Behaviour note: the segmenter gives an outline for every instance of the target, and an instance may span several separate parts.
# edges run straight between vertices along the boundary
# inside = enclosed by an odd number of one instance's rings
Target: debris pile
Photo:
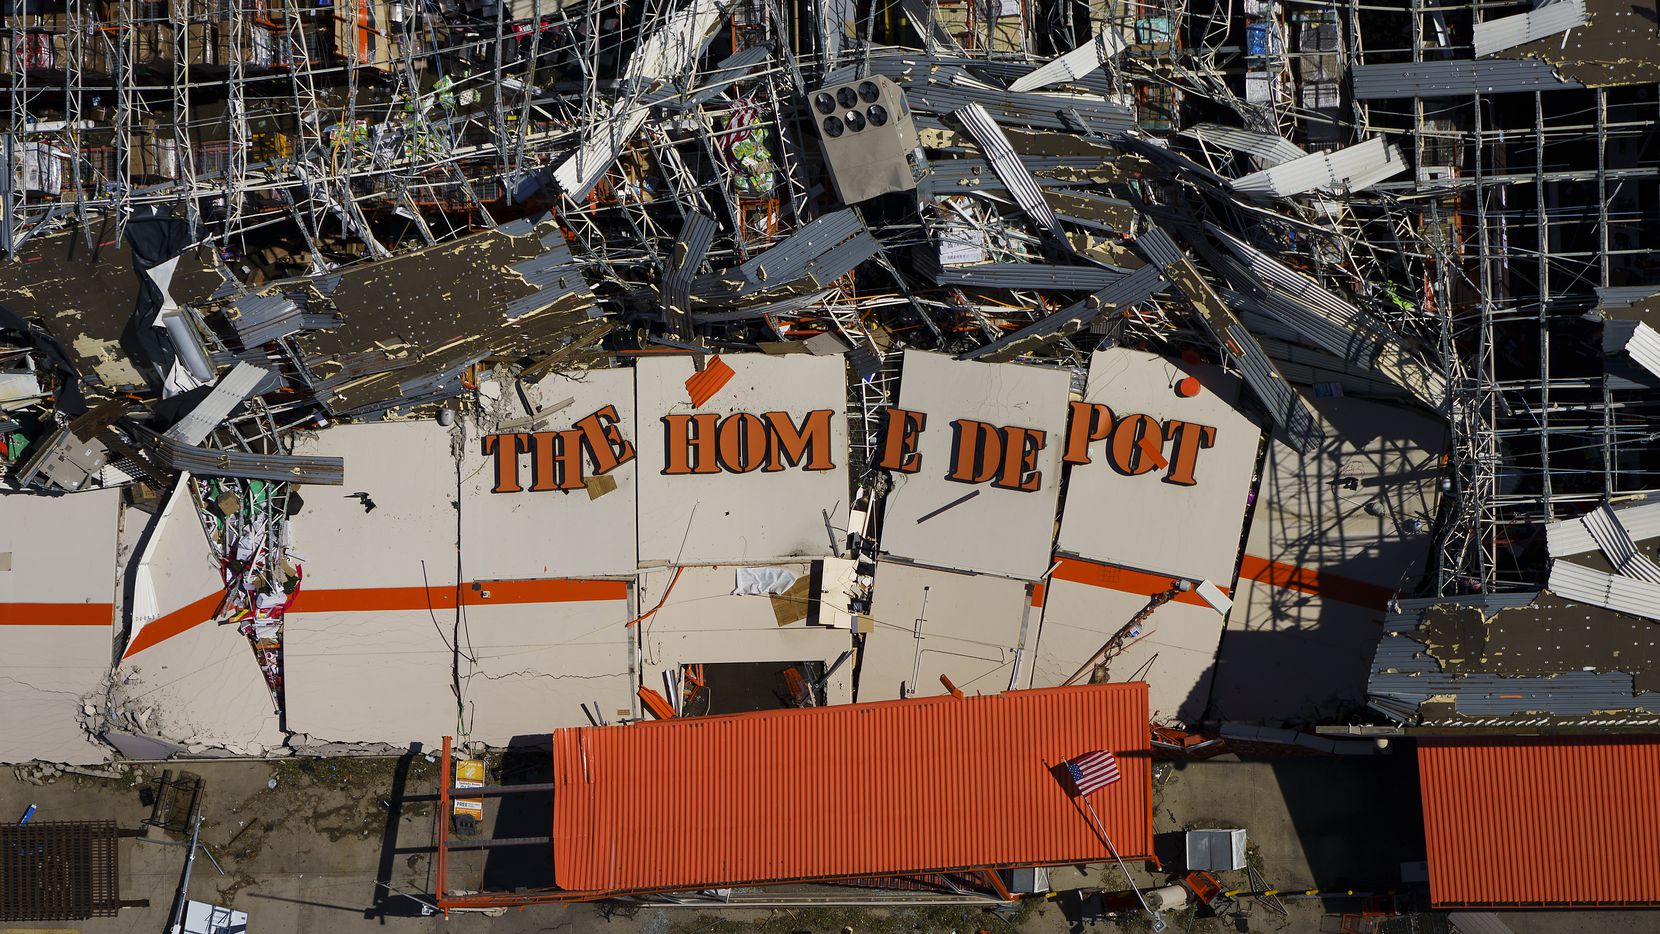
[[[463,618],[534,600],[497,579],[627,577],[644,644],[656,598],[668,632],[678,571],[650,597],[646,568],[822,561],[802,585],[865,647],[855,621],[881,603],[877,555],[947,572],[998,574],[1021,583],[995,599],[1030,615],[1054,573],[1052,614],[1085,613],[1100,563],[1149,575],[1108,633],[1178,582],[1198,587],[1138,622],[1195,611],[1226,615],[1238,576],[1281,588],[1301,543],[1246,536],[1263,465],[1318,485],[1328,451],[1368,454],[1318,401],[1358,395],[1451,426],[1453,503],[1398,515],[1334,485],[1342,515],[1381,517],[1374,534],[1438,550],[1430,592],[1493,587],[1495,423],[1532,410],[1497,392],[1493,322],[1513,310],[1510,226],[1464,228],[1515,214],[1517,175],[1467,197],[1461,103],[1400,125],[1396,108],[1431,95],[1585,92],[1549,62],[1602,62],[1581,37],[1572,56],[1530,57],[1541,39],[1586,24],[1585,5],[1517,32],[1468,9],[1435,27],[1446,54],[1377,52],[1408,32],[1392,15],[1350,5],[1009,5],[826,2],[804,13],[763,0],[365,3],[353,8],[167,2],[102,12],[72,0],[15,14],[0,27],[9,110],[0,205],[0,472],[20,495],[125,490],[114,620],[120,664],[91,731],[153,733],[198,746],[267,750],[286,732],[291,661],[326,679],[343,645],[293,651],[286,621],[343,612],[428,614],[446,648],[458,721],[467,723],[467,685],[545,676],[467,647]],[[907,422],[894,423],[906,373],[954,381],[927,396],[942,411],[983,388],[946,362],[1043,367],[1047,429],[981,439],[947,479],[1029,492],[1057,510],[1064,469],[1074,513],[1120,501],[1110,477],[1085,472],[1089,445],[1108,442],[1116,472],[1191,487],[1193,457],[1232,427],[1225,507],[1201,517],[1225,540],[1191,568],[1161,565],[1072,526],[1056,543],[1054,511],[1029,518],[1032,547],[999,563],[966,557],[992,506],[905,488]],[[149,722],[154,692],[180,691],[141,653],[208,619],[243,634],[255,655],[273,719],[245,732],[206,716],[166,731]],[[678,426],[695,455],[684,474],[848,470],[838,498],[780,485],[818,524],[772,529],[766,502],[720,504],[756,526],[738,545],[686,531],[711,519],[714,500],[634,488],[618,466],[662,451]],[[504,569],[466,543],[502,519],[475,495],[526,489],[606,504],[606,522],[639,535]],[[1599,287],[1613,297],[1588,309],[1543,292],[1527,353],[1551,359],[1545,313],[1638,320],[1608,346],[1642,361],[1646,292],[1604,261]],[[799,369],[802,398],[833,382],[842,396],[820,441],[820,403],[797,398],[688,417],[723,390],[761,395],[787,382],[742,356],[845,363],[846,381]],[[1205,424],[1174,411],[1122,410],[1112,382],[1128,369],[1224,400]],[[1083,627],[1080,644],[1040,657],[1038,679],[1076,670],[1101,643]],[[457,560],[377,568],[428,541],[450,545]],[[400,540],[338,541],[378,510]],[[1357,591],[1416,590],[1401,561]],[[418,506],[396,501],[386,485],[399,475],[429,483]],[[984,411],[1024,402],[987,375]],[[220,671],[229,658],[196,646],[192,670]],[[1030,684],[1023,628],[1009,685]],[[1083,406],[1082,448],[1056,454]],[[1321,523],[1275,500],[1260,514]],[[1112,656],[1151,662],[1151,649],[1112,645]],[[914,613],[919,644],[926,602],[889,596]],[[845,435],[846,463],[814,460]],[[1626,126],[1618,96],[1599,133]],[[961,546],[950,561],[929,539],[950,535]],[[1633,186],[1653,186],[1653,171],[1628,167]],[[199,520],[206,549],[177,534]]]

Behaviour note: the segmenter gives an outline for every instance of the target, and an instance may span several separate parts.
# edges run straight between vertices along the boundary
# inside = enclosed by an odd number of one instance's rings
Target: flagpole
[[[1092,821],[1093,827],[1105,843],[1142,908],[1145,913],[1152,919],[1154,932],[1159,932],[1165,929],[1166,923],[1162,915],[1151,908],[1146,901],[1139,887],[1131,876],[1126,865],[1087,796],[1069,794],[1068,797],[1074,801],[1082,799]],[[1041,760],[1047,770],[1050,767],[1046,760]]]
[[[1155,930],[1161,930],[1163,925],[1162,917],[1149,906],[1119,853],[1087,796],[1076,796],[1081,799],[1093,820],[1095,828],[1106,844],[1130,887],[1137,897],[1138,901],[1145,912],[1155,920]]]

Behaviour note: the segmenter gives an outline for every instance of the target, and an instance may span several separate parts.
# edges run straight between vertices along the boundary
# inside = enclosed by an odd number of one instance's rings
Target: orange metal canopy
[[[1438,907],[1521,906],[1660,906],[1660,739],[1557,739],[1423,740],[1418,755],[1432,901]]]
[[[1147,858],[1153,853],[1147,685],[1137,682],[1021,691],[982,697],[941,697],[562,730],[554,733],[554,883],[565,891],[609,894],[1096,861],[1111,858],[1106,844],[1049,769],[1071,757],[1100,748],[1117,754],[1123,778],[1088,797],[1123,858]]]

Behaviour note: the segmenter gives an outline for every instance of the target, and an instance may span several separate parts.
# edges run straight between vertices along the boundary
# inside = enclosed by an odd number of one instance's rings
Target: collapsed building
[[[1386,724],[1402,731],[1652,729],[1649,504],[1657,298],[1656,22],[1599,0],[1527,5],[820,3],[368,3],[337,5],[19,0],[0,23],[7,114],[0,137],[0,444],[8,491],[0,499],[0,692],[30,722],[0,749],[7,760],[378,750],[453,734],[490,747],[545,742],[550,729],[653,718],[1143,680],[1161,726]],[[1577,624],[1595,637],[1549,652]]]

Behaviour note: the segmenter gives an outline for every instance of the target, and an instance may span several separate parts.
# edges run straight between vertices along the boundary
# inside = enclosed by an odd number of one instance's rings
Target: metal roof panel
[[[1127,859],[1152,853],[1147,684],[1130,682],[957,698],[951,696],[562,730],[554,732],[554,883],[570,892],[619,893],[998,867],[1082,863],[1111,857],[1082,807],[1071,799],[1050,770],[1068,758],[1102,748],[1118,755],[1122,779],[1089,798],[1117,849]],[[810,826],[810,844],[795,834]]]
[[[1653,792],[1660,784],[1660,739],[1530,739],[1424,740],[1418,745],[1418,761],[1433,906],[1631,906],[1660,904],[1660,799]]]

